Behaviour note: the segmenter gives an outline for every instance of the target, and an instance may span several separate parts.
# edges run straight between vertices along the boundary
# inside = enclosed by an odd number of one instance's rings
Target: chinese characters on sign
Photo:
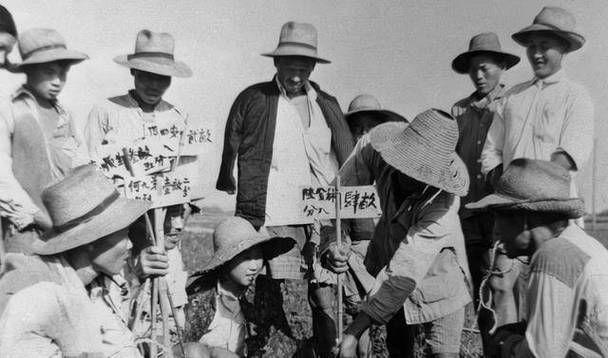
[[[346,186],[341,188],[341,218],[347,219],[358,218],[373,218],[380,217],[381,213],[380,205],[375,187],[371,185],[367,186],[356,186],[350,187]],[[335,210],[335,204],[336,196],[335,187],[310,187],[302,189],[302,216],[306,218],[315,219],[335,219],[336,215]]]
[[[191,188],[191,183],[189,178],[178,173],[170,172],[166,173],[160,173],[137,177],[129,177],[125,182],[123,189],[127,198],[152,201],[152,208],[168,206],[188,202],[190,198]]]

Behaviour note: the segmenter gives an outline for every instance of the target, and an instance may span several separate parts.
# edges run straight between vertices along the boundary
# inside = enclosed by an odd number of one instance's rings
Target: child
[[[50,29],[30,29],[19,35],[18,46],[23,61],[14,68],[26,74],[26,83],[15,92],[0,108],[0,190],[0,215],[4,221],[2,226],[6,242],[6,250],[10,252],[30,252],[29,244],[38,237],[38,232],[51,228],[51,222],[41,199],[42,189],[52,182],[60,179],[74,167],[89,162],[70,115],[58,102],[58,96],[65,85],[67,74],[71,66],[89,58],[86,54],[67,49],[65,41],[57,31]]]
[[[212,350],[228,351],[240,356],[244,356],[245,350],[245,341],[248,336],[246,325],[248,321],[250,305],[244,298],[245,291],[253,284],[265,261],[288,251],[294,246],[295,240],[277,237],[273,238],[258,233],[248,221],[239,217],[232,217],[224,220],[218,225],[214,233],[214,255],[202,270],[192,275],[187,289],[189,294],[204,292],[202,303],[210,305],[205,312],[212,310],[216,314],[203,317],[201,323],[205,332],[199,341],[208,346]]]

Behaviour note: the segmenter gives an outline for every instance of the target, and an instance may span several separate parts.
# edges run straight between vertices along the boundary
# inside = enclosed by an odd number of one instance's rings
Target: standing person
[[[17,32],[15,23],[11,14],[5,7],[0,5],[0,68],[11,69],[11,65],[8,59],[8,54],[12,51],[13,47],[16,42]]]
[[[238,95],[230,111],[226,126],[222,161],[216,187],[231,194],[237,192],[236,215],[245,218],[257,229],[267,233],[271,237],[289,237],[296,240],[297,248],[268,262],[266,276],[259,276],[256,282],[256,311],[271,316],[259,318],[260,351],[266,343],[271,325],[278,325],[285,321],[284,313],[275,314],[276,302],[282,300],[279,280],[289,279],[302,280],[312,268],[319,239],[320,225],[295,225],[300,214],[301,187],[327,186],[333,179],[339,166],[349,155],[353,147],[353,141],[339,105],[335,98],[324,92],[309,78],[317,63],[330,63],[317,55],[317,32],[312,24],[288,22],[282,27],[277,48],[264,56],[272,57],[277,71],[272,80],[250,86]],[[321,356],[329,355],[336,336],[331,306],[333,301],[332,275],[315,272],[309,276],[308,295],[313,314],[313,335],[317,342],[318,352]],[[238,183],[233,176],[234,162],[238,160]],[[288,336],[292,336],[289,327],[283,326]]]
[[[156,33],[149,30],[142,30],[137,34],[134,54],[115,57],[115,62],[130,69],[134,82],[134,89],[129,90],[127,94],[109,98],[101,104],[91,109],[85,129],[85,136],[91,158],[99,159],[102,145],[115,144],[128,147],[137,140],[147,136],[146,125],[154,124],[161,128],[168,128],[174,124],[180,128],[186,128],[187,116],[179,109],[162,98],[172,81],[172,77],[190,77],[193,73],[186,64],[174,59],[174,39],[169,33]],[[175,318],[175,323],[184,326],[183,306],[187,303],[185,288],[187,276],[182,259],[179,242],[179,234],[183,227],[183,219],[188,215],[189,205],[176,205],[168,208],[164,226],[166,237],[165,243],[166,256],[161,248],[153,247],[146,236],[145,223],[143,217],[130,227],[130,235],[134,245],[133,255],[134,259],[133,270],[126,273],[127,278],[137,276],[132,280],[135,287],[146,277],[152,274],[165,275],[179,316]],[[137,331],[146,329],[147,324],[141,322],[135,326]],[[155,216],[151,213],[151,220]]]
[[[491,186],[481,172],[481,153],[494,115],[506,91],[501,79],[504,72],[515,65],[520,61],[519,57],[502,51],[498,37],[495,33],[488,32],[475,35],[470,40],[468,51],[460,54],[452,62],[452,69],[459,74],[468,74],[475,87],[475,91],[467,97],[455,103],[452,109],[452,114],[457,121],[459,128],[459,140],[455,150],[466,164],[470,179],[469,193],[461,200],[459,215],[464,236],[468,261],[473,282],[475,307],[478,307],[478,293],[481,280],[488,265],[487,253],[493,242],[493,218],[491,214],[471,211],[465,208],[466,203],[478,200],[492,192]],[[488,333],[492,323],[488,321],[484,310],[479,313],[478,321],[485,352],[487,343]]]
[[[344,295],[345,311],[354,318],[359,311],[359,307],[362,301],[373,287],[374,278],[367,271],[363,262],[366,255],[371,237],[363,236],[356,240],[352,240],[350,246],[352,254],[349,258],[349,270],[344,273]],[[380,103],[374,96],[367,94],[362,94],[355,97],[349,105],[345,118],[356,143],[355,152],[359,146],[367,144],[368,140],[366,134],[377,125],[390,121],[408,123],[404,117],[390,110],[382,109]],[[364,332],[359,339],[358,358],[366,358],[371,351],[373,341],[380,340],[379,331],[371,329]],[[360,140],[364,135],[365,137],[362,144]]]
[[[42,194],[42,199],[53,222],[53,229],[41,238],[32,242],[33,256],[10,252],[7,256],[8,269],[0,279],[0,356],[8,358],[15,357],[87,356],[108,357],[112,356],[129,357],[141,357],[135,343],[135,337],[122,318],[118,309],[123,299],[121,295],[114,295],[109,287],[121,283],[120,272],[125,263],[132,245],[127,236],[127,227],[150,207],[147,202],[122,198],[109,180],[92,165],[78,167],[62,180],[46,188]]]
[[[58,97],[66,84],[67,75],[72,65],[79,63],[88,58],[87,54],[67,49],[65,40],[57,31],[50,29],[30,29],[20,34],[18,44],[22,62],[14,66],[15,70],[26,74],[26,81],[8,100],[1,102],[0,111],[0,213],[6,248],[10,252],[30,252],[29,244],[37,238],[41,232],[50,229],[51,223],[41,199],[41,194],[44,187],[52,182],[61,178],[74,167],[89,162],[82,138],[78,135],[73,119],[69,113],[59,102]]]
[[[593,102],[584,87],[570,80],[563,69],[563,62],[567,54],[581,48],[585,41],[584,37],[575,31],[575,18],[570,12],[558,7],[544,7],[534,19],[533,24],[512,35],[515,41],[526,48],[527,56],[534,74],[534,78],[511,88],[505,96],[504,102],[498,109],[488,133],[482,154],[482,171],[493,184],[514,159],[525,158],[553,161],[567,169],[573,178],[589,158],[593,146],[594,113]],[[518,280],[517,289],[525,287],[526,265],[517,260],[514,264],[517,271],[522,271],[522,280]],[[494,298],[506,293],[499,288],[494,288]],[[503,255],[498,255],[497,262],[510,260]],[[572,196],[576,195],[575,183],[572,179]],[[522,291],[519,298],[525,301],[525,296]]]
[[[492,338],[492,356],[505,357],[608,357],[608,250],[599,242],[587,234],[570,220],[585,214],[584,201],[570,196],[570,176],[567,170],[554,162],[521,158],[513,161],[498,182],[495,193],[467,206],[472,209],[489,209],[496,214],[495,224],[506,254],[511,258],[526,256],[530,258],[530,275],[526,289],[527,301],[524,318],[519,320],[513,294],[503,295],[495,301],[499,327]],[[508,271],[508,266],[503,266],[504,278],[497,283],[505,286],[503,291],[511,292],[517,277],[517,271]]]
[[[414,338],[419,325],[425,330],[427,347],[435,357],[458,357],[465,316],[464,307],[472,300],[467,286],[470,280],[463,237],[458,216],[459,197],[466,195],[468,188],[468,174],[465,165],[454,151],[458,138],[458,128],[454,119],[447,113],[432,109],[421,113],[409,124],[391,122],[379,125],[369,133],[369,144],[358,148],[339,171],[344,185],[369,185],[375,181],[382,206],[382,214],[369,247],[365,261],[367,269],[376,279],[375,288],[361,306],[360,312],[346,330],[340,348],[340,357],[356,357],[357,342],[361,334],[373,323],[387,325],[387,347],[391,357],[414,357]],[[340,251],[335,243],[330,243],[323,251],[323,263],[336,273],[348,270],[348,252]]]

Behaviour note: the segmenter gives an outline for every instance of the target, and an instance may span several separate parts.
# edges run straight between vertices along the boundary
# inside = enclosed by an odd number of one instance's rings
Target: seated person
[[[132,246],[127,234],[127,227],[148,209],[150,203],[122,198],[112,184],[91,165],[76,167],[73,172],[60,181],[46,188],[42,194],[42,200],[53,222],[53,228],[41,239],[32,242],[33,256],[17,253],[7,254],[7,269],[0,279],[0,357],[27,357],[76,356],[86,355],[104,357],[118,354],[122,357],[141,357],[134,340],[134,336],[122,319],[117,309],[124,298],[111,294],[110,285],[124,285],[119,274],[126,262]]]
[[[527,283],[525,315],[525,321],[518,322],[514,296],[512,289],[519,271],[510,269],[508,265],[497,266],[505,274],[489,279],[500,283],[503,294],[494,296],[498,328],[492,338],[493,356],[502,357],[608,357],[608,251],[600,242],[588,235],[570,219],[580,218],[586,212],[582,199],[570,198],[570,177],[568,171],[558,164],[552,162],[520,158],[513,161],[499,180],[495,189],[496,193],[485,197],[475,203],[466,204],[469,209],[489,209],[495,213],[495,230],[498,234],[508,257],[530,256],[530,276]]]
[[[202,325],[205,332],[199,341],[211,348],[212,357],[216,355],[222,356],[220,352],[231,352],[238,356],[244,356],[246,339],[249,335],[246,329],[251,306],[244,298],[245,292],[255,281],[263,266],[264,261],[290,250],[295,245],[295,240],[278,237],[271,238],[257,232],[247,220],[239,217],[231,217],[222,221],[216,228],[213,236],[214,246],[214,253],[211,259],[202,270],[192,275],[187,290],[189,294],[200,293],[204,295],[202,301],[206,312],[215,311],[215,315],[205,315],[202,322],[188,323]]]

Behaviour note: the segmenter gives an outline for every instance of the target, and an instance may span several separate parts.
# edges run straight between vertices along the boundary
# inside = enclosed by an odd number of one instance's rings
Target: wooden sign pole
[[[341,187],[340,176],[336,175],[335,197],[336,209],[336,237],[338,250],[341,254],[342,248],[341,215]],[[338,304],[337,302],[338,310],[337,316],[338,338],[338,342],[341,342],[343,337],[343,289],[342,274],[337,274],[337,286],[338,292],[337,296]]]

